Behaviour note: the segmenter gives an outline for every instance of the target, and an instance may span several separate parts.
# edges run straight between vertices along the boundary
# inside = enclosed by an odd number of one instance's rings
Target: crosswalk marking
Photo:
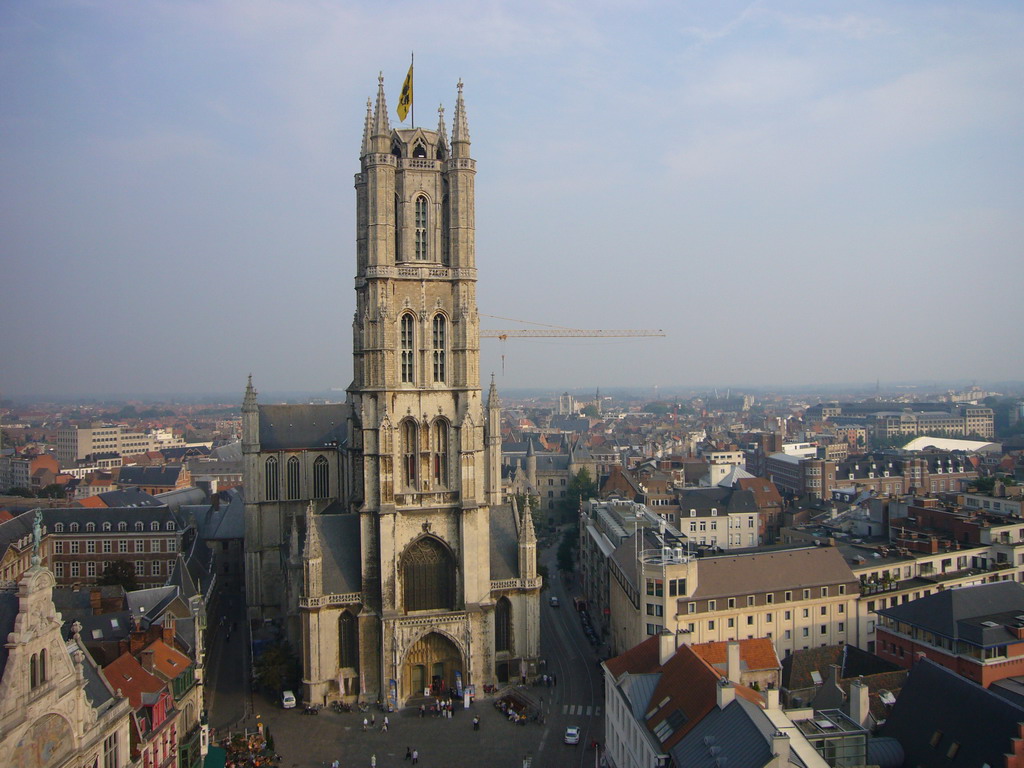
[[[599,717],[601,714],[601,707],[590,705],[562,705],[562,715],[579,716],[584,716],[588,717],[595,716]]]

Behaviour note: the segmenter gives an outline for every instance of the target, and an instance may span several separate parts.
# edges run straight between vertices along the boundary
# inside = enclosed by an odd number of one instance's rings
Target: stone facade
[[[493,381],[486,400],[479,384],[479,332],[475,282],[474,177],[467,118],[460,85],[450,143],[441,110],[437,130],[390,128],[381,80],[375,106],[368,103],[359,171],[355,176],[357,224],[353,380],[343,406],[260,406],[250,381],[243,406],[243,446],[246,498],[246,580],[251,621],[279,623],[302,651],[304,699],[314,702],[356,697],[388,699],[395,706],[426,690],[502,681],[534,672],[539,642],[539,580],[531,510],[502,504],[500,461],[500,403]]]
[[[41,536],[37,534],[32,566],[21,577],[16,592],[8,590],[0,593],[0,626],[7,644],[0,652],[0,751],[5,756],[3,764],[23,768],[58,768],[101,765],[107,768],[120,768],[133,764],[130,752],[130,706],[128,700],[114,691],[106,684],[78,636],[66,641],[61,634],[61,618],[51,601],[55,581],[51,571],[40,566],[39,543]]]

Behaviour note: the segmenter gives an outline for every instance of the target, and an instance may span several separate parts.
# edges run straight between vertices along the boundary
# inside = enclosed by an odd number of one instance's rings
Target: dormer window
[[[102,530],[105,531],[111,531],[112,527],[110,522],[104,522],[102,525]]]

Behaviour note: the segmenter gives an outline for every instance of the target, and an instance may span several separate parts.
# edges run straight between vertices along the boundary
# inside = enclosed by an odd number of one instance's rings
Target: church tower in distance
[[[347,423],[328,463],[332,499],[300,494],[282,516],[274,518],[280,544],[260,547],[260,558],[287,582],[273,591],[254,576],[250,593],[265,595],[253,618],[282,617],[282,626],[301,635],[304,698],[310,702],[379,698],[397,706],[425,693],[513,681],[535,673],[539,646],[540,579],[536,568],[536,542],[530,510],[503,503],[500,466],[500,403],[493,379],[486,398],[480,384],[474,217],[475,164],[460,81],[449,138],[441,108],[436,130],[390,127],[382,77],[375,102],[367,103],[356,192],[356,306],[353,324],[353,380],[347,391]],[[264,475],[288,464],[289,455],[264,457],[256,439],[243,440],[250,448],[256,494],[269,483]],[[250,385],[247,397],[247,430],[255,435],[268,432]],[[258,498],[252,505],[252,520],[262,519]],[[293,422],[286,413],[274,412],[277,423]]]

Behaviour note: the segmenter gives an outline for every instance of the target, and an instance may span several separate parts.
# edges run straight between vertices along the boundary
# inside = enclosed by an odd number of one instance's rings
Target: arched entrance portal
[[[433,696],[456,686],[456,672],[463,672],[462,654],[451,640],[435,631],[419,639],[406,654],[402,681],[406,697],[423,696],[426,689]]]

